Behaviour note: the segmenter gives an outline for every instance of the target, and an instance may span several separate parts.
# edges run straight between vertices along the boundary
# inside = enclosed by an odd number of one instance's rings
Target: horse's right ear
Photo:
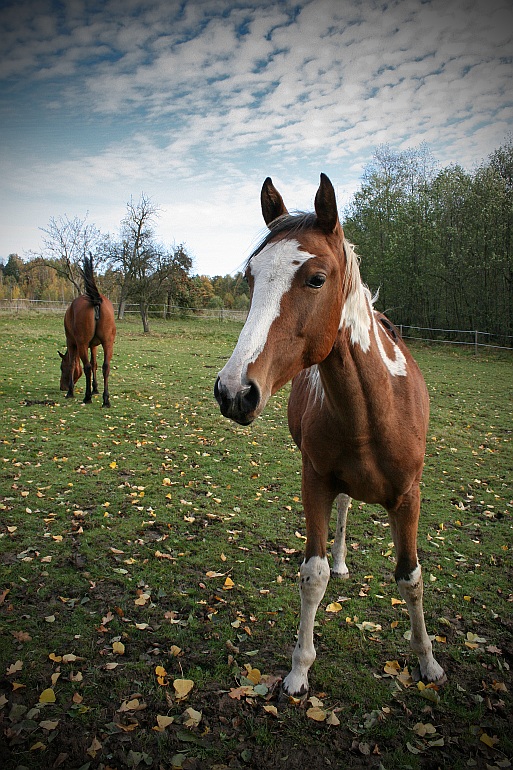
[[[267,225],[268,225],[277,218],[288,213],[288,211],[279,192],[275,188],[270,177],[267,177],[263,184],[261,192],[261,203],[263,218]]]

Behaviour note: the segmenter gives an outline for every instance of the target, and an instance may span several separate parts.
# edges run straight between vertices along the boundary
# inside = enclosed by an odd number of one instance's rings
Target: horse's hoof
[[[331,571],[331,577],[335,579],[341,579],[345,580],[349,579],[350,576],[348,571],[346,572],[339,572],[332,570]]]
[[[110,408],[111,404],[110,405],[110,401],[106,401],[108,402],[105,402],[101,405],[105,408]]]
[[[414,682],[421,682],[427,686],[427,685],[431,684],[437,687],[443,686],[447,681],[447,676],[442,668],[438,666],[440,670],[441,674],[438,675],[437,678],[429,678],[422,675],[419,665],[416,665],[411,672],[411,676]]]

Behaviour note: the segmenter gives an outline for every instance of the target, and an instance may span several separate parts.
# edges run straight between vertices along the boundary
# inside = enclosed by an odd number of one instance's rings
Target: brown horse
[[[74,386],[82,374],[82,364],[86,379],[86,387],[84,403],[91,403],[93,394],[98,394],[97,375],[97,360],[96,347],[101,344],[103,348],[104,358],[102,369],[104,381],[103,406],[110,407],[108,381],[116,331],[113,306],[110,300],[99,292],[94,279],[92,258],[85,257],[82,272],[86,291],[74,300],[66,310],[64,321],[67,349],[63,355],[59,350],[61,361],[61,371],[60,390],[67,390],[66,398],[72,398],[74,394]]]
[[[406,602],[411,624],[411,646],[418,657],[421,679],[440,684],[446,679],[443,670],[433,657],[432,645],[426,631],[423,609],[423,583],[417,555],[417,532],[420,509],[420,481],[423,467],[429,408],[428,392],[418,366],[388,320],[374,310],[369,290],[362,284],[357,257],[345,237],[339,221],[334,188],[323,173],[315,199],[315,214],[290,215],[270,178],[265,180],[261,195],[262,213],[270,231],[248,261],[246,272],[251,291],[250,313],[232,355],[219,374],[214,391],[223,415],[245,426],[261,414],[270,396],[293,378],[288,410],[289,429],[302,454],[302,498],[306,521],[306,553],[300,571],[301,615],[297,642],[292,658],[292,669],[282,684],[286,693],[300,697],[308,691],[308,672],[316,656],[313,640],[315,614],[326,590],[330,572],[327,556],[327,538],[332,505],[337,500],[338,517],[333,552],[333,574],[347,577],[345,534],[347,513],[351,498],[383,506],[387,511],[396,552],[395,576],[400,594]]]

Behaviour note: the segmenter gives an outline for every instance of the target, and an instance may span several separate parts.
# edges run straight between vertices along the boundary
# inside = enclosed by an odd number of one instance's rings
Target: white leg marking
[[[431,642],[428,636],[426,629],[423,608],[423,583],[420,565],[418,565],[407,580],[398,580],[397,584],[400,595],[406,602],[411,624],[411,647],[418,657],[421,676],[422,680],[442,684],[446,679],[443,668],[438,664],[433,655]]]
[[[292,669],[283,682],[283,689],[288,695],[301,696],[308,692],[308,672],[316,657],[313,639],[314,624],[316,612],[325,592],[329,579],[330,571],[327,558],[321,558],[316,556],[303,563],[300,570],[301,616],[297,642],[292,658]]]
[[[331,572],[333,576],[345,578],[349,578],[349,571],[346,562],[347,549],[346,544],[346,532],[347,516],[351,501],[350,497],[344,494],[340,494],[337,498],[337,522],[334,543],[332,548],[333,564]]]

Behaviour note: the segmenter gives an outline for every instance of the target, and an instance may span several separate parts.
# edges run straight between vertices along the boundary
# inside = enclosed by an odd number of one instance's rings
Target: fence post
[[[476,355],[477,357],[478,351],[478,331],[476,330],[474,334],[475,356]]]

